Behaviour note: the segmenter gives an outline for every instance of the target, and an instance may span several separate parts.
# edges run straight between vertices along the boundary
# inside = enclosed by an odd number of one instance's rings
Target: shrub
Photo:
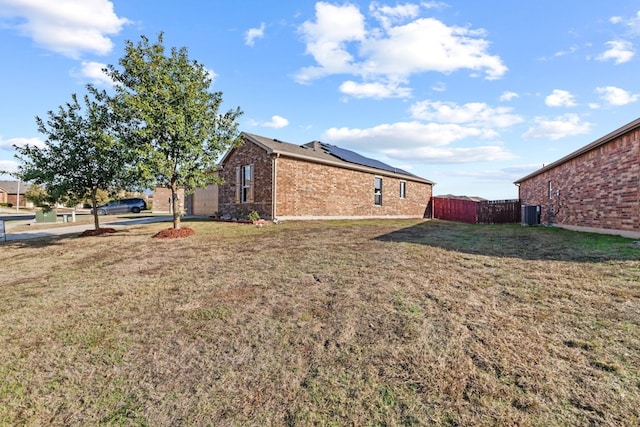
[[[260,215],[257,211],[253,210],[255,211],[251,211],[247,216],[250,221],[256,221],[260,219]]]

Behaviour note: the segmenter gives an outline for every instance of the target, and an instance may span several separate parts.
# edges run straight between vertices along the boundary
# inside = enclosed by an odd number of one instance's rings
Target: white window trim
[[[374,179],[374,205],[377,206],[382,206],[383,204],[383,189],[384,187],[383,178],[379,176],[375,176]],[[380,182],[380,187],[379,192],[376,187],[376,183],[378,179]],[[378,198],[379,196],[379,203],[377,202]]]

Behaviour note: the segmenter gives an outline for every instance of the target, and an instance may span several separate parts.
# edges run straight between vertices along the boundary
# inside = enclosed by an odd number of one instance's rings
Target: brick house
[[[0,181],[0,203],[12,204],[13,206],[26,207],[33,207],[33,204],[25,200],[25,195],[31,184],[17,181]]]
[[[171,212],[173,207],[172,202],[172,194],[170,188],[162,187],[159,186],[154,188],[152,200],[152,206],[151,208],[153,212]],[[184,189],[178,189],[177,196],[181,207],[184,211],[185,205],[185,193]]]
[[[321,219],[390,217],[397,218],[421,218],[425,216],[434,183],[404,171],[344,149],[316,141],[300,146],[243,132],[244,144],[229,151],[221,161],[219,172],[224,182],[218,189],[218,209],[222,215],[239,216],[255,210],[265,219]]]
[[[631,237],[640,237],[640,118],[602,137],[580,149],[516,181],[515,184],[519,186],[519,196],[523,205],[540,205],[541,222],[578,230],[600,232],[625,235]]]

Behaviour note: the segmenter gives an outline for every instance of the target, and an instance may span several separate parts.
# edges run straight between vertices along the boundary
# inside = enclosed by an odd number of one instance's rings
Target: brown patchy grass
[[[80,238],[57,238],[1,244],[0,325],[0,425],[389,425],[638,425],[640,418],[640,249],[633,240],[553,229],[512,226],[471,226],[452,222],[392,221],[291,222],[269,227],[210,222],[186,222],[196,233],[187,239],[152,239],[166,224],[132,227],[114,234]]]

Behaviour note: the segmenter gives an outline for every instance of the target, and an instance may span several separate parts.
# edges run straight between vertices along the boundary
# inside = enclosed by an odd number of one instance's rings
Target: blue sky
[[[37,133],[34,116],[44,116],[69,100],[72,93],[82,94],[88,82],[107,88],[110,83],[100,71],[102,64],[117,64],[127,39],[136,42],[142,34],[153,40],[163,31],[165,47],[187,47],[191,58],[205,65],[215,78],[211,89],[223,92],[223,110],[241,107],[240,130],[299,144],[317,140],[350,149],[437,182],[433,193],[479,196],[491,199],[517,198],[518,193],[513,181],[591,142],[640,116],[640,0],[524,0],[376,2],[291,1],[287,2],[243,1],[83,0],[0,0],[0,96],[0,170],[16,170],[13,144],[40,144],[43,136]]]

